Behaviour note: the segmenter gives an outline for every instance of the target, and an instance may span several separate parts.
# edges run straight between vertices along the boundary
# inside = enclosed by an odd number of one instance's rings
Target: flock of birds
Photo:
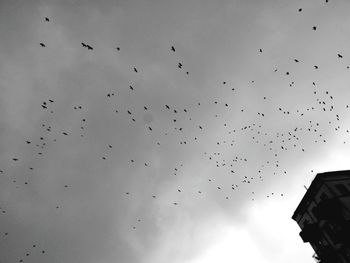
[[[313,98],[308,108],[291,109],[281,106],[276,109],[276,114],[293,119],[300,119],[302,124],[283,132],[272,133],[268,127],[264,127],[263,120],[269,113],[257,111],[255,122],[233,128],[229,120],[224,120],[223,126],[225,130],[225,136],[220,135],[215,141],[214,145],[207,145],[210,150],[202,153],[203,160],[208,161],[219,170],[214,174],[207,181],[211,188],[222,193],[222,198],[228,200],[244,185],[252,185],[264,181],[264,172],[282,176],[288,173],[280,162],[279,157],[294,149],[302,153],[309,150],[302,144],[311,140],[316,144],[324,144],[328,142],[322,131],[327,129],[349,137],[349,130],[341,126],[340,107],[335,103],[336,97],[328,90],[318,89],[316,81],[311,83]],[[234,113],[235,108],[223,98],[202,102],[197,101],[185,108],[181,108],[164,102],[163,110],[168,118],[166,131],[160,130],[148,123],[145,128],[145,132],[157,134],[156,147],[162,147],[162,141],[166,141],[171,136],[183,147],[190,147],[195,144],[210,144],[206,141],[205,134],[209,124],[202,123],[194,117],[193,111],[200,111],[202,107],[211,107],[215,110],[214,119],[221,119],[229,113]],[[232,150],[227,153],[219,151],[222,147],[235,149],[236,145],[240,138],[244,138],[253,144],[261,146],[271,158],[260,164],[260,168],[253,174],[240,173],[239,168],[253,165],[254,161],[243,154],[232,156]],[[41,123],[42,135],[37,139],[26,139],[23,144],[31,146],[37,155],[41,156],[45,154],[45,150],[50,140],[56,143],[59,136],[72,136],[72,131],[64,130],[58,131],[52,135],[55,130],[54,123]],[[140,116],[148,113],[152,116],[152,105],[142,105],[142,112],[136,110],[115,108],[113,112],[129,119],[132,124],[140,121]],[[216,182],[215,174],[225,174],[232,175],[234,180],[230,185],[221,185]],[[54,114],[56,100],[51,98],[42,102],[41,108],[49,114]],[[87,129],[88,115],[80,118],[79,136],[84,139]],[[112,144],[105,145],[106,153],[99,157],[103,162],[113,158],[111,152],[114,148]],[[174,176],[184,175],[182,172],[184,163],[174,164],[172,172]],[[118,96],[118,91],[112,91],[105,94],[106,102],[114,102]],[[185,66],[184,61],[176,61],[178,70],[184,70],[184,75],[190,75],[190,71]],[[98,52],[98,49],[85,42],[81,42],[81,46],[92,52]],[[283,197],[285,193],[270,192],[265,195],[266,198]],[[316,113],[321,116],[321,120],[309,120],[305,117]],[[225,80],[220,84],[229,91],[235,93],[236,89],[229,86]],[[28,250],[17,262],[23,262],[31,255],[32,251]],[[8,160],[17,163],[21,163],[22,159],[19,154]],[[84,111],[84,105],[71,105],[74,111]],[[152,161],[144,160],[142,165],[146,168],[152,166]],[[12,180],[16,188],[23,187],[17,178]],[[191,137],[185,133],[189,130],[197,130],[196,135]],[[192,191],[196,194],[202,195],[206,192],[199,188]],[[137,224],[141,223],[142,219],[138,218],[137,223],[130,226],[133,230],[137,230]],[[131,84],[127,89],[131,92],[137,92],[137,88]],[[2,242],[6,242],[6,238],[12,234],[5,230]],[[177,54],[175,45],[170,45],[169,52]],[[175,191],[180,195],[185,191],[179,185]],[[343,54],[335,52],[334,56],[338,59],[344,59]],[[1,216],[7,216],[5,207],[0,207]],[[61,186],[69,191],[74,185],[65,184]],[[133,195],[132,191],[127,190],[122,194],[128,197]],[[5,177],[8,172],[0,167],[0,174]],[[181,206],[181,201],[175,200],[170,205]],[[255,191],[249,191],[253,202],[256,197]],[[135,66],[131,69],[136,75],[141,71]],[[138,161],[133,158],[129,160],[130,165],[135,165]],[[302,63],[302,58],[293,58],[294,63]],[[240,108],[239,113],[244,115],[248,108]],[[157,193],[151,193],[149,198],[158,199]],[[50,48],[43,42],[39,42],[41,48]],[[265,51],[261,48],[257,50],[257,54],[263,55]],[[51,23],[50,18],[45,17],[44,22]],[[281,74],[291,76],[291,72],[287,71]],[[34,173],[34,167],[30,165],[28,169]],[[295,81],[291,81],[289,87],[295,86]],[[40,253],[44,255],[46,249],[40,249]],[[315,70],[319,69],[319,65],[312,65]],[[32,249],[38,249],[36,244],[32,244]],[[272,71],[277,74],[280,70],[276,68]],[[316,31],[318,26],[313,26],[311,30]],[[264,96],[261,101],[267,101],[268,97]],[[117,46],[115,50],[120,52],[121,48]],[[304,10],[300,8],[296,11],[300,13]],[[56,205],[55,209],[60,209],[61,205]],[[22,183],[28,185],[29,179]],[[349,105],[344,105],[345,109],[349,109]],[[205,185],[204,190],[209,188]],[[254,79],[251,83],[255,83]]]

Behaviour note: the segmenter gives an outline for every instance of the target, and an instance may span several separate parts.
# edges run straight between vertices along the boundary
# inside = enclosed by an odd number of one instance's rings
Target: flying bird
[[[42,47],[46,47],[46,45],[44,43],[40,42],[40,46]]]
[[[48,22],[50,21],[48,17],[45,17],[45,21]]]
[[[175,51],[175,47],[173,46],[171,46],[171,49],[174,53]]]

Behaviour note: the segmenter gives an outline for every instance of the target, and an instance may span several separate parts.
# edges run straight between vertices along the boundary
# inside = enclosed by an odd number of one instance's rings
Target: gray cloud
[[[300,171],[309,170],[319,157],[334,149],[330,146],[318,146],[324,137],[329,143],[345,138],[346,122],[346,62],[338,62],[336,55],[339,51],[346,57],[346,37],[341,34],[345,29],[333,30],[339,23],[347,20],[348,3],[342,1],[330,8],[320,5],[250,1],[105,1],[33,1],[1,2],[0,25],[1,42],[0,51],[0,169],[5,170],[0,179],[0,208],[7,212],[0,215],[1,233],[0,260],[7,262],[21,260],[35,262],[112,262],[186,262],[203,253],[215,231],[210,227],[221,221],[232,222],[237,227],[246,227],[252,198],[263,200],[273,190],[276,195],[288,192],[289,185],[304,183]],[[336,121],[334,112],[323,113],[316,98],[327,101],[327,107],[334,104],[343,122]],[[317,123],[320,131],[314,135],[306,130]],[[93,46],[93,51],[82,48],[81,41]],[[264,235],[254,239],[263,247]],[[335,102],[331,101],[325,90],[331,90]],[[343,127],[338,133],[333,132],[338,123]],[[279,111],[279,107],[292,113],[288,116]],[[299,6],[305,7],[302,14],[296,13]],[[316,24],[320,27],[313,33],[311,27]],[[45,100],[49,109],[40,107]],[[313,70],[314,64],[319,65],[320,71]],[[306,157],[302,156],[302,148],[306,149]],[[169,49],[173,44],[176,49],[175,53]],[[176,68],[180,61],[184,69]],[[50,22],[43,21],[46,16],[50,18]],[[40,47],[39,42],[45,43],[45,48]],[[110,99],[107,93],[116,93]],[[241,182],[250,179],[250,185]],[[294,58],[302,60],[297,65]],[[281,145],[290,150],[281,150]]]

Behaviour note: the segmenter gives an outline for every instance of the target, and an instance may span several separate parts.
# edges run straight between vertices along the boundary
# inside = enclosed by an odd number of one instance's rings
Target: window
[[[328,195],[326,193],[322,193],[320,197],[320,198],[322,201],[328,199]]]
[[[317,210],[316,212],[317,208],[316,206],[312,208],[311,211],[312,215],[316,218],[317,218]]]
[[[301,224],[302,228],[306,227],[305,226],[310,224],[310,221],[308,219],[304,219]]]
[[[349,195],[350,193],[348,189],[345,185],[341,184],[338,184],[334,186],[338,189],[337,190],[342,194],[340,195]]]

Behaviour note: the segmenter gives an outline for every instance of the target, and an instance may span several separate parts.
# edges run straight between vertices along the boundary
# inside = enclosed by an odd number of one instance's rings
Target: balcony
[[[337,254],[332,247],[328,246],[326,246],[321,248],[312,256],[317,263],[338,263],[342,262]]]
[[[299,234],[304,242],[317,242],[321,237],[321,233],[317,225],[318,224],[306,224],[303,229]]]

